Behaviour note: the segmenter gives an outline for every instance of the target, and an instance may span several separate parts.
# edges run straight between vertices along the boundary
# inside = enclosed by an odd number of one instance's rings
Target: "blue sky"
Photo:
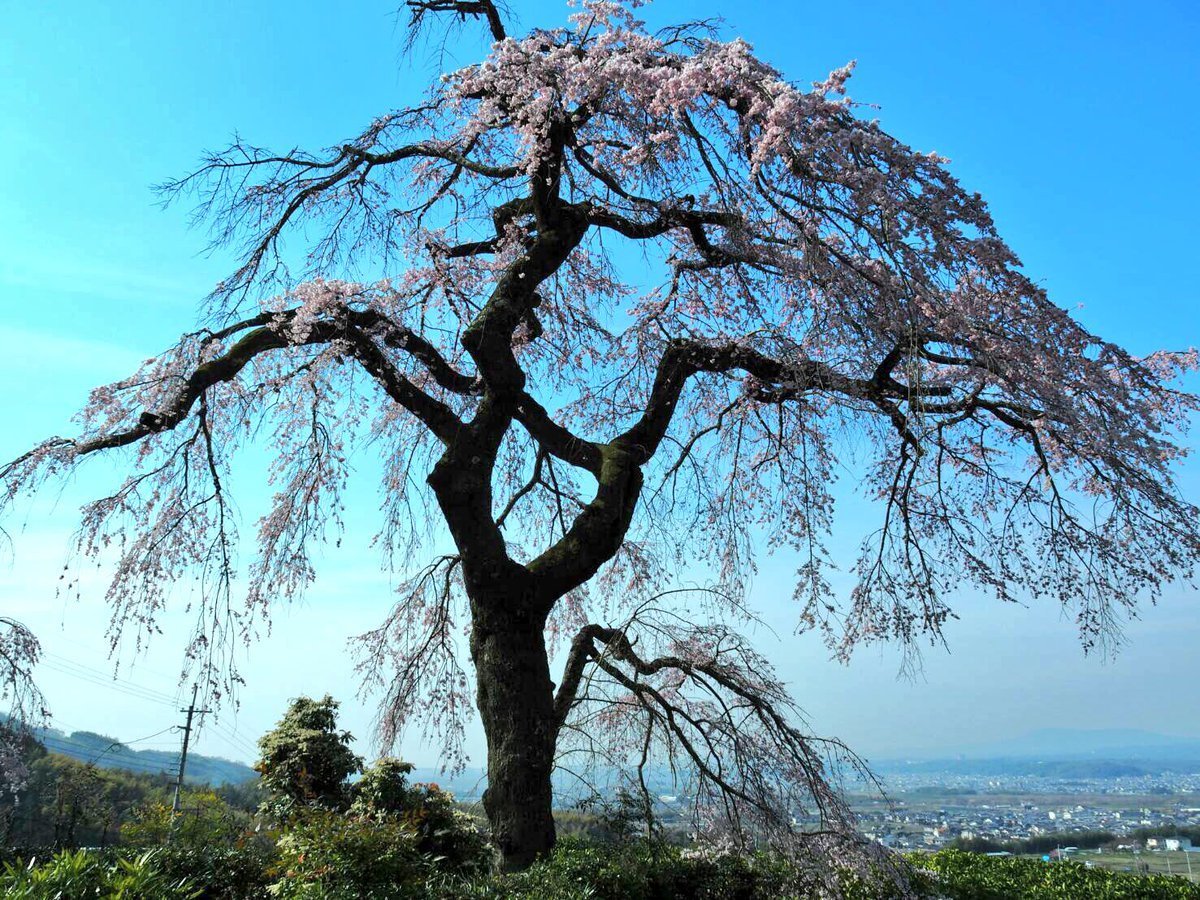
[[[0,390],[4,411],[0,456],[10,457],[47,434],[63,432],[90,385],[117,378],[192,324],[198,299],[233,266],[230,255],[204,255],[205,235],[189,228],[186,208],[158,209],[149,185],[189,170],[203,149],[221,146],[235,130],[260,145],[320,147],[340,141],[379,113],[417,97],[429,74],[477,59],[484,43],[469,27],[439,61],[428,50],[406,63],[394,3],[362,0],[351,9],[312,2],[90,3],[50,0],[36,4],[4,3],[0,50]],[[875,105],[884,127],[916,147],[950,156],[954,173],[988,199],[1000,228],[1034,276],[1091,328],[1140,352],[1200,344],[1200,289],[1194,276],[1194,211],[1199,205],[1200,8],[1185,2],[932,3],[799,4],[661,0],[643,11],[652,24],[724,14],[727,36],[743,36],[791,78],[806,82],[857,58],[850,94]],[[1182,705],[1171,683],[1194,684],[1200,669],[1196,591],[1180,585],[1128,628],[1129,645],[1113,662],[1082,657],[1069,622],[1055,608],[1007,608],[967,597],[948,633],[950,652],[927,652],[923,678],[897,681],[898,656],[889,650],[862,652],[848,668],[830,663],[817,640],[791,638],[787,559],[769,560],[755,584],[756,599],[782,639],[772,652],[819,732],[837,735],[872,755],[997,740],[1037,726],[1133,727],[1200,736],[1200,707]],[[98,580],[77,604],[54,597],[73,508],[89,489],[85,481],[35,505],[17,526],[15,558],[0,565],[0,606],[33,625],[60,663],[41,677],[60,723],[133,738],[169,724],[172,710],[66,673],[71,665],[107,669]],[[290,694],[331,692],[344,700],[347,726],[365,737],[370,731],[371,703],[359,703],[342,639],[377,623],[389,607],[388,585],[366,554],[351,550],[328,559],[306,605],[282,614],[273,633],[250,654],[241,712],[201,739],[201,750],[245,758],[245,739],[270,726]],[[149,654],[121,670],[121,679],[173,695],[185,620],[178,614]],[[558,1],[512,0],[524,26],[557,24],[567,11]],[[1181,480],[1191,498],[1200,497],[1200,467],[1192,463]],[[404,747],[419,762],[432,761],[435,748]]]

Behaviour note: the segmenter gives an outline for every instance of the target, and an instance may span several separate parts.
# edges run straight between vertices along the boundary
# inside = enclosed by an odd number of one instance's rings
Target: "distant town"
[[[1037,837],[1108,832],[1120,838],[1112,849],[1181,851],[1192,848],[1189,838],[1134,838],[1134,832],[1200,828],[1200,766],[1196,773],[1084,779],[1028,776],[992,777],[943,773],[936,780],[929,774],[914,775],[894,774],[886,777],[887,801],[859,796],[855,805],[864,833],[885,845],[899,849],[937,849],[958,841],[1027,842]]]

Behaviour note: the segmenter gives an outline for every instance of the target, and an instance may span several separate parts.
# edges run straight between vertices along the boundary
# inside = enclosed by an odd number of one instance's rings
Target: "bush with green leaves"
[[[445,879],[438,885],[428,882],[425,897],[440,900],[690,900],[797,900],[817,896],[802,872],[776,856],[695,853],[652,841],[636,841],[624,845],[598,844],[565,837],[550,856],[519,875],[481,879]],[[944,851],[934,854],[912,854],[911,894],[885,884],[867,884],[849,875],[840,884],[841,896],[848,900],[897,900],[913,896],[930,900],[1192,900],[1200,900],[1200,886],[1179,877],[1145,876],[1089,868],[1076,862],[1049,863],[1028,859],[1000,859],[957,851]]]
[[[398,823],[410,829],[416,835],[418,850],[435,858],[441,868],[460,873],[481,872],[487,868],[491,855],[486,839],[473,819],[455,806],[453,795],[433,783],[409,783],[408,776],[414,768],[411,764],[395,758],[382,758],[365,769],[361,778],[352,787],[353,800],[349,814],[379,821]]]
[[[397,821],[375,819],[312,808],[294,815],[278,842],[277,879],[269,888],[270,896],[290,900],[315,897],[330,900],[421,895],[407,892],[413,886],[422,884],[434,861],[419,849],[417,835],[412,828]]]
[[[148,802],[135,807],[121,828],[122,843],[131,846],[150,847],[163,845],[169,842],[192,846],[227,846],[236,843],[253,830],[253,819],[243,810],[235,809],[212,789],[185,792],[182,798],[181,811],[177,815],[168,802]]]
[[[198,900],[202,895],[198,887],[186,878],[177,878],[162,869],[160,851],[152,850],[135,855],[79,850],[61,852],[41,863],[35,859],[23,865],[8,862],[0,876],[0,893],[9,900],[79,900],[90,897],[112,900]]]
[[[551,855],[528,870],[507,879],[501,896],[530,900],[553,897],[568,900],[740,900],[781,900],[808,896],[807,889],[800,886],[799,874],[781,859],[763,854],[745,855],[731,854],[693,855],[659,841],[633,841],[621,844],[599,844],[563,837]]]
[[[361,778],[350,787],[353,799],[350,808],[356,814],[379,817],[406,811],[413,806],[413,787],[407,779],[414,768],[413,764],[394,757],[384,757],[363,769]]]
[[[273,835],[255,830],[253,819],[245,810],[234,808],[212,789],[184,792],[181,814],[175,814],[169,804],[163,802],[147,803],[135,808],[121,832],[123,842],[130,847],[159,847],[155,863],[169,879],[185,879],[199,888],[201,900],[246,900],[264,896],[276,856]]]
[[[173,843],[157,850],[156,865],[168,879],[186,880],[198,888],[197,900],[265,900],[269,897],[268,888],[278,874],[278,857],[274,844],[261,839],[247,838],[230,845],[192,845]]]
[[[257,741],[261,757],[254,767],[260,774],[261,786],[267,797],[261,811],[274,820],[281,821],[306,808],[313,807],[336,810],[344,810],[350,801],[348,778],[362,769],[362,759],[348,747],[354,739],[350,732],[337,729],[338,702],[327,695],[319,701],[304,697],[293,699],[281,720]]]
[[[935,875],[937,895],[951,900],[1010,900],[1017,897],[1027,900],[1168,900],[1200,900],[1200,886],[1179,877],[1120,873],[1100,868],[1090,868],[1073,860],[1049,863],[1027,858],[996,858],[955,850],[945,850],[928,856],[913,857],[913,861]]]
[[[0,895],[17,900],[72,900],[89,897],[123,900],[300,900],[598,900],[796,900],[813,896],[803,873],[776,856],[765,854],[697,853],[649,840],[604,845],[565,837],[552,854],[521,874],[502,876],[452,871],[441,860],[420,851],[417,833],[400,821],[311,809],[295,817],[279,841],[278,858],[258,843],[226,848],[172,846],[142,853],[65,851],[41,861],[8,863],[0,873]],[[1113,872],[1068,861],[1051,863],[1019,858],[1000,859],[950,850],[907,857],[919,869],[913,882],[916,897],[949,900],[1200,900],[1200,886],[1179,878]],[[900,900],[902,893],[848,878],[840,886],[845,900]]]

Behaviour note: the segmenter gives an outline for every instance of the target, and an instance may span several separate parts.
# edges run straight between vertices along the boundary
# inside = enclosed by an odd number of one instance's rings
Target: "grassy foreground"
[[[290,854],[247,845],[238,848],[166,847],[147,851],[63,852],[45,859],[13,859],[0,875],[0,895],[15,900],[103,897],[127,900],[238,900],[242,898],[300,898],[388,900],[626,900],[775,900],[816,896],[786,864],[769,856],[696,855],[675,847],[635,842],[619,845],[564,839],[551,857],[524,873],[505,877],[446,870],[439,859],[378,852],[378,847],[340,845]],[[1112,872],[1069,861],[1049,864],[1019,857],[1000,859],[950,850],[912,857],[918,896],[951,900],[1052,900],[1170,900],[1200,897],[1200,886],[1182,878]],[[849,900],[892,900],[898,893],[846,882],[843,887]]]

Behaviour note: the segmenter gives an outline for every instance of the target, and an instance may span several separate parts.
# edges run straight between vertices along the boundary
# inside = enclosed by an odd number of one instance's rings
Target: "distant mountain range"
[[[137,750],[110,737],[87,731],[64,732],[54,728],[42,728],[35,732],[36,737],[48,750],[105,768],[121,769],[148,774],[174,774],[178,770],[179,752],[169,750]],[[189,752],[186,770],[186,782],[216,785],[240,783],[258,777],[253,769],[240,762]]]
[[[947,772],[982,775],[1042,775],[1050,777],[1116,777],[1177,772],[1200,772],[1200,739],[1167,735],[1136,729],[1082,729],[1049,728],[1032,731],[1010,740],[966,747],[959,751],[925,751],[896,758],[871,761],[878,772]]]
[[[1200,760],[1200,738],[1181,737],[1134,729],[1083,729],[1047,728],[1029,732],[1012,740],[966,748],[961,755],[976,758],[1005,756],[1012,757],[1039,757],[1049,759],[1123,758],[1155,760]]]
[[[888,755],[889,760],[903,760],[1018,758],[1066,759],[1110,758],[1163,759],[1200,759],[1200,738],[1176,736],[1135,729],[1091,729],[1045,728],[1031,731],[1011,739],[963,746],[918,750]]]

